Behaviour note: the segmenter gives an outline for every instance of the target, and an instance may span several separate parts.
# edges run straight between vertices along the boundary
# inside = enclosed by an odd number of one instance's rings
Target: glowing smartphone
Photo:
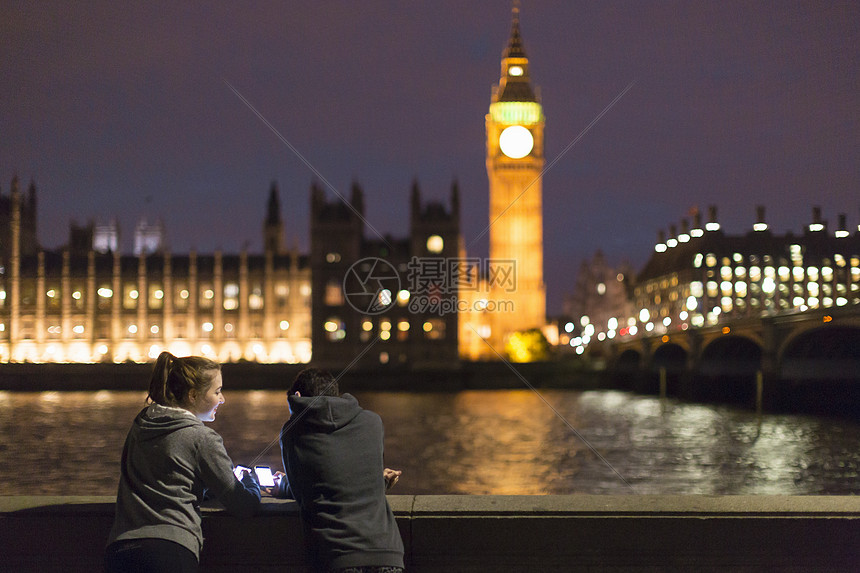
[[[247,467],[239,465],[238,465],[234,468],[233,472],[237,479],[241,480],[243,476],[243,471],[251,472],[251,469]]]
[[[274,481],[272,472],[269,467],[261,466],[256,466],[254,469],[261,487],[274,487]]]

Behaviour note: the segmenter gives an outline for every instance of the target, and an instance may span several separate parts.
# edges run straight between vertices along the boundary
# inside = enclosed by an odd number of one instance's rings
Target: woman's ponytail
[[[175,406],[175,396],[168,390],[168,383],[173,365],[176,359],[170,352],[164,351],[158,357],[154,366],[149,389],[148,400],[166,406]]]

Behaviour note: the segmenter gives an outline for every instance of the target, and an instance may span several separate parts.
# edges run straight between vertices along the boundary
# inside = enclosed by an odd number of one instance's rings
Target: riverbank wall
[[[561,571],[613,572],[752,571],[772,570],[788,572],[855,571],[860,559],[860,497],[712,496],[403,496],[389,496],[404,542],[409,573]],[[0,497],[0,545],[3,549],[3,572],[79,572],[100,570],[103,548],[113,519],[114,497]],[[208,572],[306,572],[311,570],[304,552],[300,519],[295,502],[266,498],[257,516],[245,520],[233,517],[216,508],[204,508],[204,546],[200,570]]]

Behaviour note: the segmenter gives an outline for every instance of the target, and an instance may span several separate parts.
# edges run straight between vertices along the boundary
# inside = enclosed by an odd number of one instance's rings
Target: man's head
[[[314,368],[309,368],[303,370],[297,375],[290,388],[288,394],[293,395],[297,392],[302,396],[306,397],[317,396],[340,396],[338,384],[332,375],[327,371]]]

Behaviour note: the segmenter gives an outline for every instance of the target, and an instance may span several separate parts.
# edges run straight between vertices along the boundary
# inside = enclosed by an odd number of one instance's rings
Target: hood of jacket
[[[289,423],[293,425],[321,431],[330,432],[343,427],[356,417],[362,410],[356,398],[346,392],[340,396],[312,396],[308,397],[292,395],[288,397],[289,406],[292,413]]]
[[[181,408],[169,407],[154,403],[143,409],[136,418],[134,425],[140,440],[146,440],[157,439],[181,429],[203,424],[196,416],[187,410]]]

